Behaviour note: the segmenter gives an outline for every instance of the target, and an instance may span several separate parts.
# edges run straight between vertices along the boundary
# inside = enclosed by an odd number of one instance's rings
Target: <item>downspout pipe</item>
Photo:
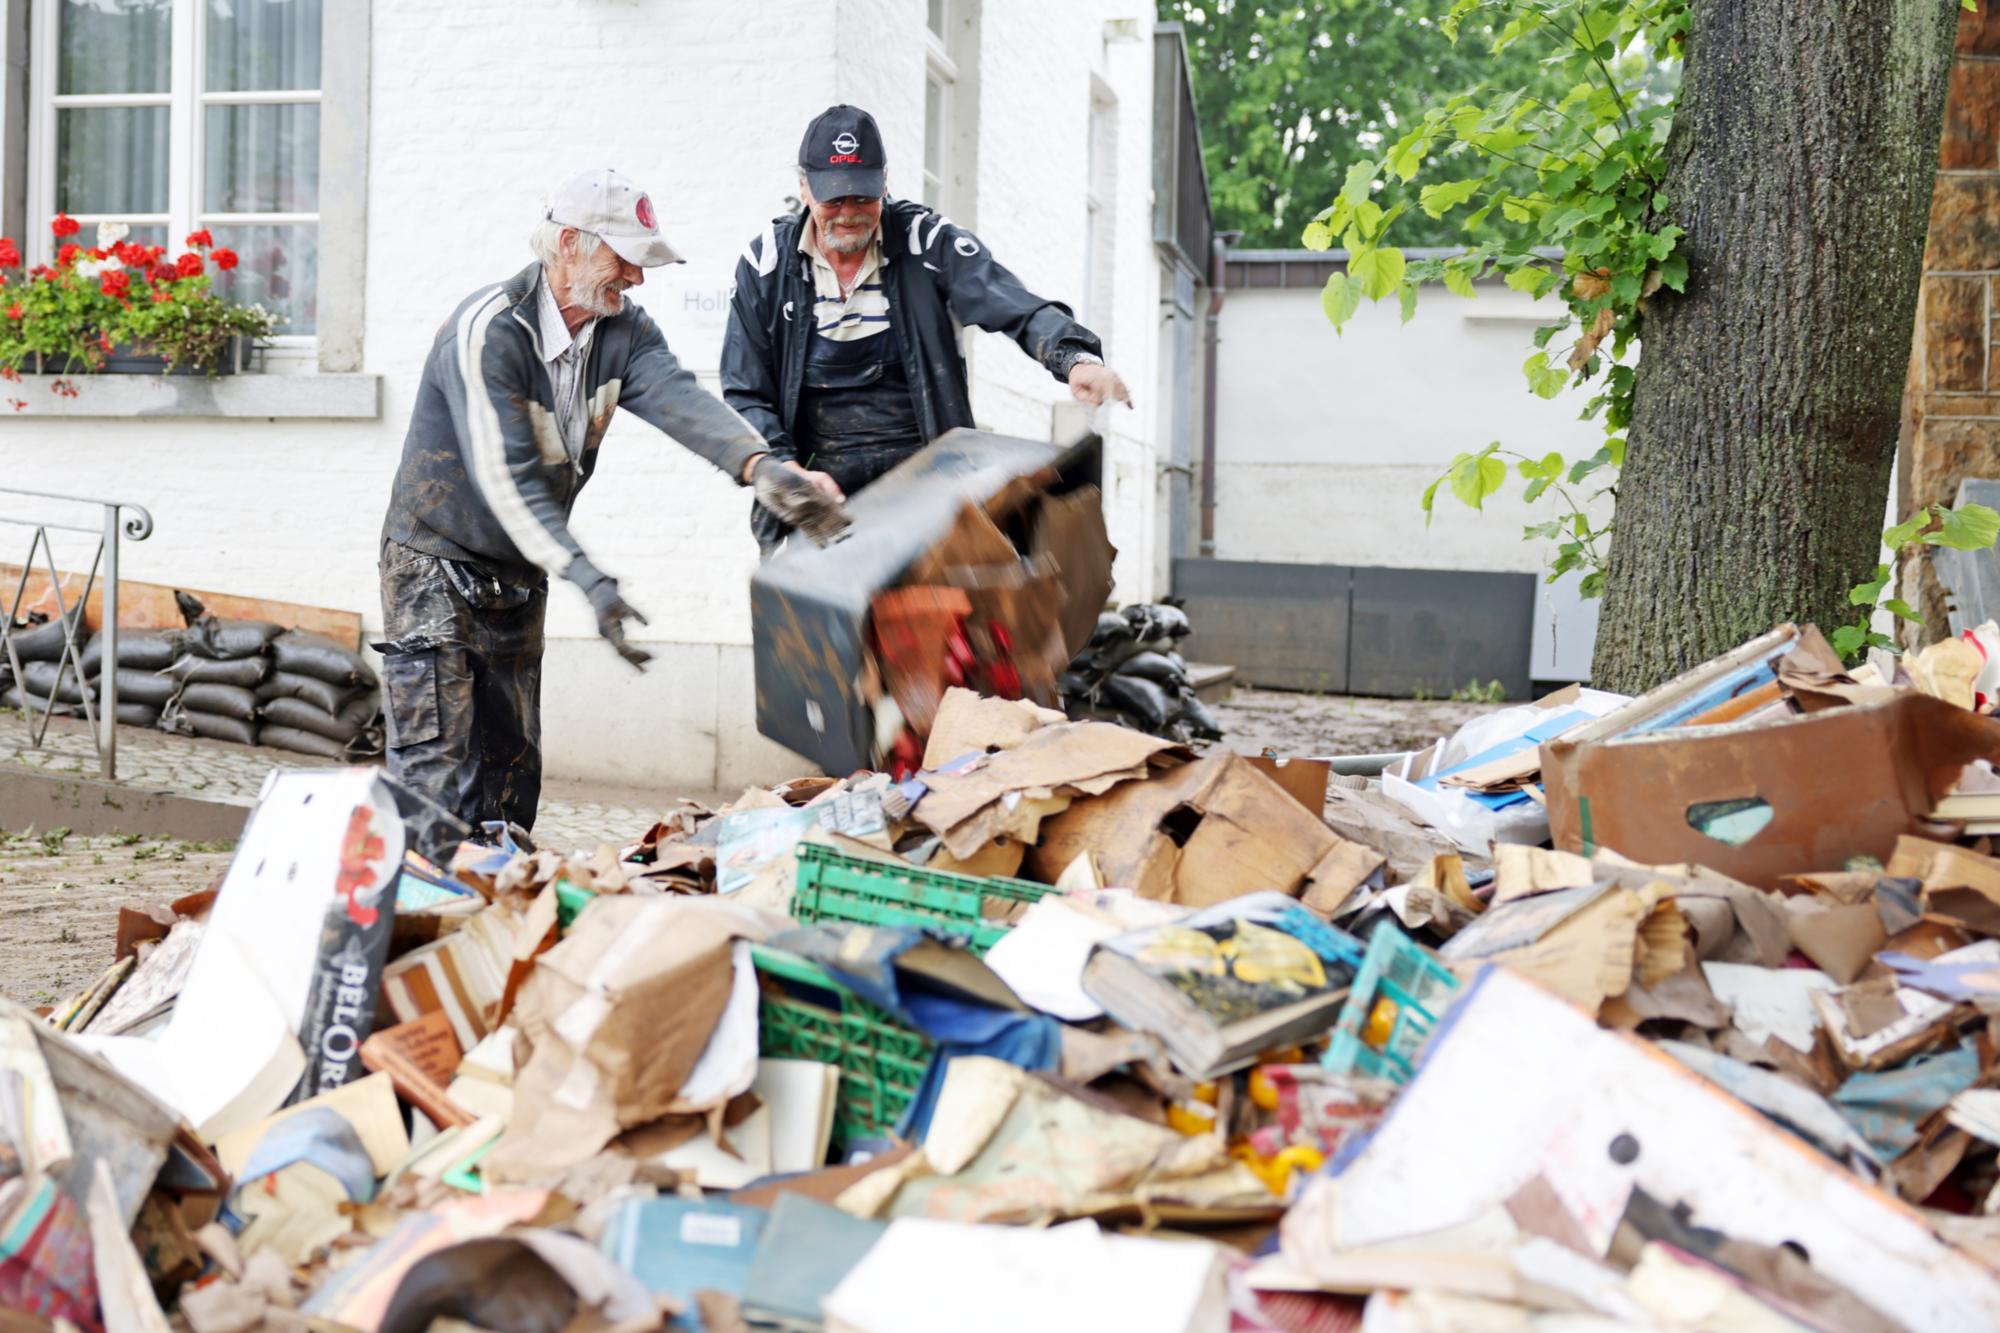
[[[1200,479],[1199,556],[1211,559],[1215,553],[1214,515],[1216,490],[1216,408],[1219,322],[1226,286],[1226,259],[1229,246],[1241,237],[1241,231],[1217,232],[1212,240],[1209,261],[1210,296],[1205,321],[1203,421]]]

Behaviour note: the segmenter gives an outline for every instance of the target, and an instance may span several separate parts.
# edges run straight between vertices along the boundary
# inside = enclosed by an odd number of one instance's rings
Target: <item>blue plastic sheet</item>
[[[1973,1083],[1980,1073],[1976,1050],[1967,1047],[1916,1061],[1890,1072],[1854,1074],[1834,1092],[1831,1100],[1886,1161],[1901,1155],[1919,1140],[1919,1123]]]

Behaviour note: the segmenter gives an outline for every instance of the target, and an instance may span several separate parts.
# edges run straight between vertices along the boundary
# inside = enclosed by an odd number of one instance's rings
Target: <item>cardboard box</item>
[[[1242,755],[1222,751],[1143,781],[1124,782],[1102,795],[1080,799],[1042,825],[1040,842],[1029,854],[1030,874],[1050,883],[1080,854],[1094,852],[1107,886],[1133,888],[1144,897],[1200,908],[1251,892],[1270,890],[1307,898],[1308,905],[1328,912],[1384,863],[1380,855],[1341,838]]]
[[[1542,745],[1542,759],[1552,833],[1557,849],[1589,855],[1604,847],[1645,864],[1696,863],[1758,887],[1775,890],[1788,874],[1841,870],[1857,855],[1887,860],[1901,835],[1921,832],[1924,819],[1973,758],[2000,758],[2000,723],[1914,691],[1884,703],[1839,707],[1762,726],[1669,730],[1594,741],[1557,740]]]
[[[847,507],[854,524],[847,539],[823,549],[798,540],[760,568],[751,585],[757,723],[761,733],[838,775],[877,765],[873,697],[883,693],[872,675],[868,646],[870,607],[876,594],[901,582],[907,570],[953,530],[967,502],[1003,508],[1041,494],[1066,495],[1099,482],[1099,443],[1094,435],[1070,447],[962,429],[947,433],[853,498]],[[1078,540],[1078,517],[1063,513],[1042,538],[1042,548],[1057,559]]]

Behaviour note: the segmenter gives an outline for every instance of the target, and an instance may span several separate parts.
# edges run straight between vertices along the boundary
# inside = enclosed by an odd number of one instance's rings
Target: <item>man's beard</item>
[[[620,313],[623,305],[622,286],[615,281],[595,282],[579,280],[570,284],[569,293],[572,304],[594,317],[611,317]]]
[[[868,218],[831,218],[822,230],[821,242],[824,249],[843,254],[854,254],[865,250],[874,241],[874,226]],[[834,229],[836,225],[854,228],[845,234],[837,233]]]

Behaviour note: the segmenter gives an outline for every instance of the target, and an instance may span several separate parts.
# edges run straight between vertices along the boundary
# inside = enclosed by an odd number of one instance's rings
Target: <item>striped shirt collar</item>
[[[581,350],[589,344],[597,318],[586,321],[573,336],[569,331],[544,271],[538,280],[537,311],[542,361],[552,363],[573,350]]]
[[[808,212],[799,232],[798,249],[810,258],[816,287],[821,294],[842,298],[843,294],[837,273],[819,246],[816,219]],[[883,257],[882,234],[879,225],[854,280],[852,290],[857,290],[871,279],[880,268]]]

